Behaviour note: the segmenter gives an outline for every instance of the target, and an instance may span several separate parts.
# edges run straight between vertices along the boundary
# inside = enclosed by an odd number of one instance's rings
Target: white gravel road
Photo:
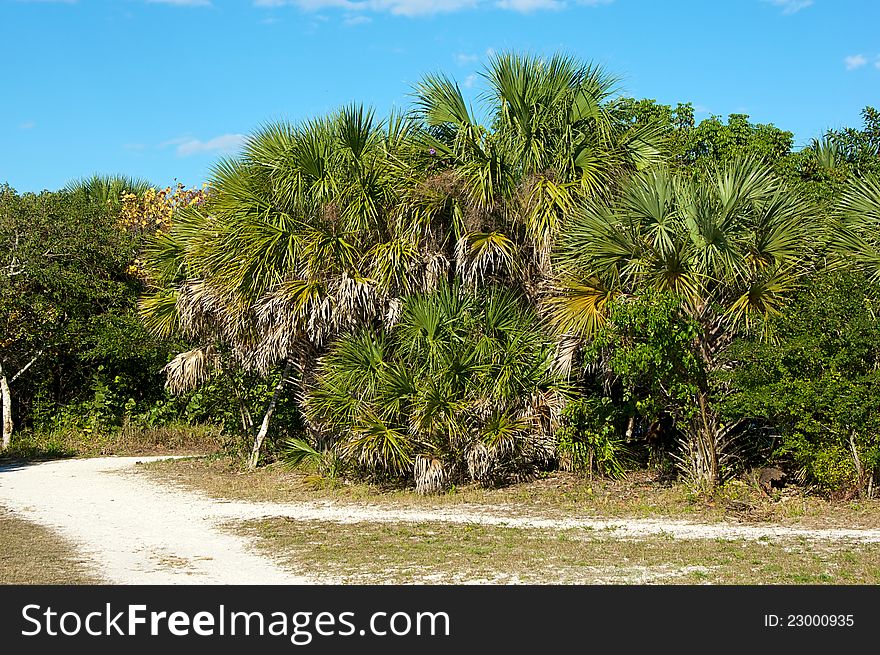
[[[292,574],[257,552],[246,538],[233,535],[221,527],[233,521],[280,516],[299,521],[327,521],[345,524],[368,522],[426,522],[465,523],[550,530],[583,529],[586,535],[614,538],[642,538],[658,534],[680,539],[761,539],[803,538],[832,541],[880,542],[880,529],[805,529],[772,525],[704,524],[658,519],[554,519],[513,513],[509,508],[475,506],[429,509],[382,508],[329,502],[285,504],[219,501],[181,488],[159,484],[137,469],[136,463],[159,459],[114,457],[55,461],[0,469],[0,504],[21,517],[49,527],[76,545],[84,556],[92,560],[107,582],[115,584],[287,584],[332,583],[334,579],[314,579]]]

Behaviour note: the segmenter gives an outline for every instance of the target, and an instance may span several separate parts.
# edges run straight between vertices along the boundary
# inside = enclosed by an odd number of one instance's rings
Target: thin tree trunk
[[[0,442],[0,451],[5,451],[9,447],[13,431],[12,408],[12,401],[10,389],[5,373],[0,364],[0,396],[2,396],[2,442]]]
[[[257,466],[263,442],[267,434],[271,418],[275,410],[283,388],[286,383],[292,364],[292,360],[288,358],[285,364],[284,370],[278,382],[275,387],[271,401],[263,417],[259,430],[255,436],[252,451],[248,463],[248,468],[252,470]]]
[[[864,494],[865,486],[865,470],[860,458],[856,441],[856,435],[855,431],[851,431],[849,437],[849,444],[856,472],[858,486],[860,495]]]
[[[13,383],[33,365],[40,357],[43,353],[42,349],[21,369],[9,380],[9,384]]]

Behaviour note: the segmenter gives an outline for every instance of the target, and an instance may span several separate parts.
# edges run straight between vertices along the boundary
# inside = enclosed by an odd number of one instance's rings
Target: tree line
[[[557,54],[549,59],[504,52],[491,58],[482,73],[483,91],[473,103],[451,77],[434,73],[415,86],[410,110],[384,117],[359,104],[298,124],[272,122],[249,136],[239,156],[217,162],[205,190],[156,189],[135,180],[100,178],[79,181],[62,191],[19,195],[7,187],[0,195],[0,241],[5,259],[1,284],[4,421],[35,431],[66,425],[109,430],[122,421],[221,423],[250,467],[275,456],[318,467],[323,473],[379,479],[433,493],[465,480],[497,485],[555,467],[619,476],[634,466],[651,466],[707,491],[749,467],[774,463],[819,490],[872,493],[880,458],[875,387],[878,359],[876,306],[880,271],[880,114],[867,106],[862,127],[831,131],[799,150],[790,133],[739,114],[696,121],[691,104],[669,106],[615,95],[616,80],[600,67]]]

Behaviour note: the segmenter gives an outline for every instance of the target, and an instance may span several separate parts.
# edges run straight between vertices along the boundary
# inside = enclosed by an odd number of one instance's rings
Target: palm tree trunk
[[[687,473],[696,487],[706,491],[714,490],[720,482],[719,424],[718,417],[711,407],[707,392],[702,391],[697,394],[698,414],[691,422],[690,433],[687,437],[687,444],[688,456],[686,463],[689,469]]]
[[[285,363],[285,367],[281,377],[275,387],[271,401],[264,415],[259,429],[255,436],[252,450],[248,462],[248,468],[252,470],[255,469],[258,463],[262,445],[268,433],[269,424],[278,402],[282,390],[287,381],[290,370],[292,366],[292,361],[289,357]]]

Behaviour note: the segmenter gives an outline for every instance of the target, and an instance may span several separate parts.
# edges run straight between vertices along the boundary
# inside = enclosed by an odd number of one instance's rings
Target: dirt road
[[[803,529],[772,525],[704,524],[658,519],[555,519],[512,512],[509,508],[471,506],[431,509],[382,508],[338,503],[314,503],[280,504],[219,501],[194,492],[156,483],[136,465],[156,458],[112,458],[66,460],[0,468],[0,504],[24,519],[45,525],[73,543],[93,563],[97,573],[111,584],[302,584],[335,582],[330,578],[317,579],[294,574],[259,553],[247,539],[222,528],[227,523],[264,517],[284,517],[297,521],[326,521],[342,523],[396,523],[407,522],[470,523],[527,529],[562,530],[577,528],[619,539],[636,539],[663,534],[677,539],[723,539],[802,538],[830,541],[880,542],[880,530],[842,529]]]

